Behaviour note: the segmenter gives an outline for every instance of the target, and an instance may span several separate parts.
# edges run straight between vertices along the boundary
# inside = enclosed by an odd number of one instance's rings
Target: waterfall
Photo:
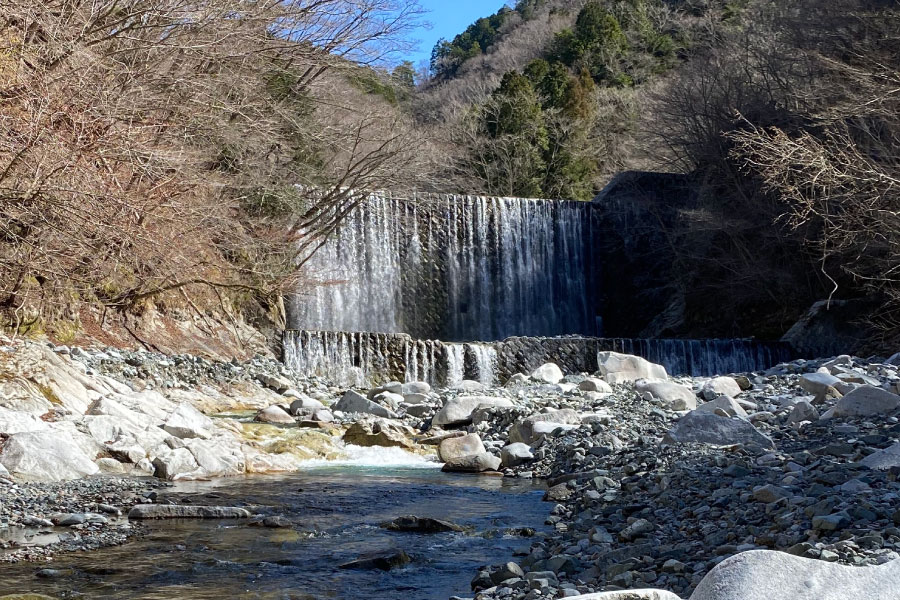
[[[306,330],[404,332],[416,338],[457,341],[498,340],[513,335],[545,336],[595,333],[595,292],[590,275],[593,243],[589,203],[577,202],[465,196],[423,196],[407,199],[373,193],[308,262],[310,280],[288,301],[289,327]]]
[[[475,379],[486,386],[493,386],[496,382],[496,374],[498,359],[497,349],[490,345],[482,344],[467,344],[466,346],[472,353],[474,357],[475,371]]]
[[[463,344],[445,344],[446,359],[447,363],[446,374],[446,383],[449,387],[460,382],[464,379],[465,357],[465,348]]]

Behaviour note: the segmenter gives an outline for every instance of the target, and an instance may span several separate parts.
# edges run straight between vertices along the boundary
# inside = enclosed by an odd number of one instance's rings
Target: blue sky
[[[424,18],[433,25],[430,30],[421,30],[415,34],[415,38],[420,40],[418,52],[408,58],[417,66],[420,61],[430,59],[431,51],[437,40],[442,37],[451,39],[479,18],[493,14],[505,4],[507,0],[421,0],[421,4],[430,11]]]

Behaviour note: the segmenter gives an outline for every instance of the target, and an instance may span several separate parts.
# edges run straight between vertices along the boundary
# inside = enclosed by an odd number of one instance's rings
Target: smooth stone
[[[738,444],[765,449],[774,449],[775,445],[772,440],[760,432],[750,423],[742,419],[731,418],[711,413],[700,412],[695,410],[682,417],[675,424],[664,436],[664,443],[698,443],[724,446]]]
[[[471,422],[473,413],[479,408],[486,407],[513,407],[512,401],[505,398],[482,396],[461,396],[454,398],[448,399],[444,405],[435,415],[432,422],[434,426],[442,427],[463,425]]]
[[[895,560],[882,565],[862,567],[841,565],[770,550],[753,550],[730,557],[716,566],[705,576],[689,599],[692,600],[879,600],[897,597],[897,583],[900,579],[900,560]]]
[[[536,369],[531,373],[530,378],[535,381],[552,384],[557,384],[563,379],[564,375],[559,366],[554,363],[545,363]]]
[[[871,469],[880,470],[889,470],[895,467],[900,467],[900,441],[887,448],[877,451],[861,460],[861,464]]]
[[[207,439],[211,437],[214,425],[211,419],[200,412],[189,403],[183,402],[177,406],[173,412],[169,415],[162,427],[168,433],[178,438],[185,439],[198,438]]]
[[[12,435],[4,443],[0,452],[0,462],[8,473],[17,480],[43,482],[74,480],[93,475],[99,472],[99,468],[83,450],[73,441],[61,436],[57,431],[20,432]]]
[[[807,373],[800,376],[799,385],[804,391],[814,395],[824,394],[828,392],[828,389],[842,382],[839,378],[829,374],[816,372],[817,373]]]
[[[386,420],[367,418],[352,424],[345,433],[342,439],[345,443],[363,447],[396,447],[411,450],[415,448],[415,444],[407,438],[405,430],[403,426]]]
[[[289,407],[289,412],[293,415],[297,415],[299,411],[306,409],[322,409],[326,407],[322,402],[305,395],[301,396],[292,401]]]
[[[721,395],[713,400],[699,405],[696,410],[700,412],[706,412],[720,414],[720,410],[730,417],[739,417],[744,419],[748,419],[748,414],[740,404],[733,398],[726,395]]]
[[[486,453],[465,456],[456,458],[446,461],[442,468],[443,472],[474,472],[497,471],[501,465],[501,460],[493,455],[485,452]]]
[[[563,409],[542,413],[535,414],[520,420],[513,424],[509,431],[508,441],[531,444],[542,436],[534,431],[535,424],[541,422],[550,422],[555,424],[568,425],[577,425],[581,423],[581,418],[574,410],[568,409]]]
[[[463,531],[463,528],[456,524],[449,521],[434,518],[409,515],[398,517],[382,525],[385,529],[396,531],[422,533],[459,532]]]
[[[486,450],[480,437],[477,434],[471,433],[463,436],[447,438],[440,442],[438,449],[438,456],[441,461],[445,462],[461,457],[485,453]]]
[[[350,413],[369,414],[385,418],[397,418],[397,415],[392,411],[376,403],[369,400],[354,390],[348,390],[337,403],[332,406],[332,410],[344,413]]]
[[[704,383],[701,390],[701,395],[708,400],[712,400],[724,395],[730,398],[734,398],[740,394],[742,390],[736,380],[730,377],[724,376],[712,378]]]
[[[294,417],[278,405],[273,405],[259,411],[254,417],[254,421],[272,424],[294,424],[295,422]]]
[[[676,411],[692,410],[697,408],[697,397],[691,388],[674,382],[664,381],[653,381],[641,380],[636,383],[636,390],[641,393],[648,392],[652,397],[661,401],[666,404],[668,409]]]
[[[501,463],[504,468],[509,468],[521,465],[534,459],[531,447],[523,443],[518,442],[504,446],[501,450]]]
[[[578,383],[578,389],[584,391],[588,392],[611,393],[613,391],[610,385],[602,379],[595,377],[588,377]]]
[[[160,519],[237,519],[248,518],[252,515],[249,510],[239,507],[155,504],[140,504],[135,506],[129,511],[128,518],[137,520]]]
[[[900,408],[900,396],[874,386],[863,385],[843,396],[830,411],[826,412],[823,418],[830,414],[835,417],[872,416],[892,413]]]
[[[390,550],[390,551],[367,553],[352,561],[338,565],[342,569],[376,569],[386,571],[411,563],[411,559],[403,550]]]
[[[641,379],[651,379],[668,380],[668,374],[663,366],[649,362],[641,357],[614,352],[604,351],[597,354],[598,371],[603,379],[610,384],[617,384],[631,382]]]
[[[787,421],[788,424],[799,423],[805,421],[814,422],[818,420],[820,415],[817,409],[807,400],[801,400],[796,403],[788,416]]]

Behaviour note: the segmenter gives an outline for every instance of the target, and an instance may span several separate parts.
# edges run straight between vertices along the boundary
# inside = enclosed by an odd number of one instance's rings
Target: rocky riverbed
[[[754,550],[776,550],[812,563],[811,569],[892,565],[900,550],[900,408],[898,359],[863,359],[846,356],[782,364],[763,373],[732,374],[714,378],[671,378],[662,367],[630,356],[600,352],[598,374],[564,374],[552,362],[491,389],[473,380],[435,391],[425,382],[389,383],[374,389],[345,390],[289,369],[262,355],[244,363],[108,349],[88,350],[0,339],[0,503],[0,519],[19,536],[7,536],[7,560],[46,557],[55,550],[86,549],[123,542],[141,529],[122,517],[133,504],[154,503],[154,488],[167,480],[202,479],[302,469],[304,459],[337,459],[356,446],[394,447],[441,460],[445,471],[547,479],[550,533],[539,537],[511,563],[483,566],[471,581],[474,596],[483,599],[554,598],[638,588],[653,588],[686,597],[703,593],[708,573],[753,565]],[[52,524],[51,546],[22,541],[47,537]]]

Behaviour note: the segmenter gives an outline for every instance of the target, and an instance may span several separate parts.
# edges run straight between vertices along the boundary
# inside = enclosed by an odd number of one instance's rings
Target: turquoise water
[[[319,466],[298,474],[180,484],[164,494],[177,502],[188,497],[193,504],[252,505],[259,513],[285,516],[296,524],[292,530],[251,527],[240,521],[205,521],[185,520],[148,523],[149,535],[127,545],[83,554],[60,555],[52,564],[3,565],[0,590],[5,593],[42,593],[61,598],[154,599],[302,599],[401,598],[408,600],[446,599],[454,595],[472,596],[468,585],[480,565],[509,561],[516,548],[527,548],[532,540],[508,532],[518,527],[541,527],[551,506],[541,502],[542,489],[528,482],[492,477],[445,474],[434,468],[344,464]],[[390,532],[378,526],[383,522],[407,514],[448,519],[466,528],[466,533],[417,534]],[[412,564],[389,572],[337,569],[339,565],[367,552],[401,548],[412,557]],[[72,570],[70,575],[54,579],[36,578],[37,570],[48,567]]]

